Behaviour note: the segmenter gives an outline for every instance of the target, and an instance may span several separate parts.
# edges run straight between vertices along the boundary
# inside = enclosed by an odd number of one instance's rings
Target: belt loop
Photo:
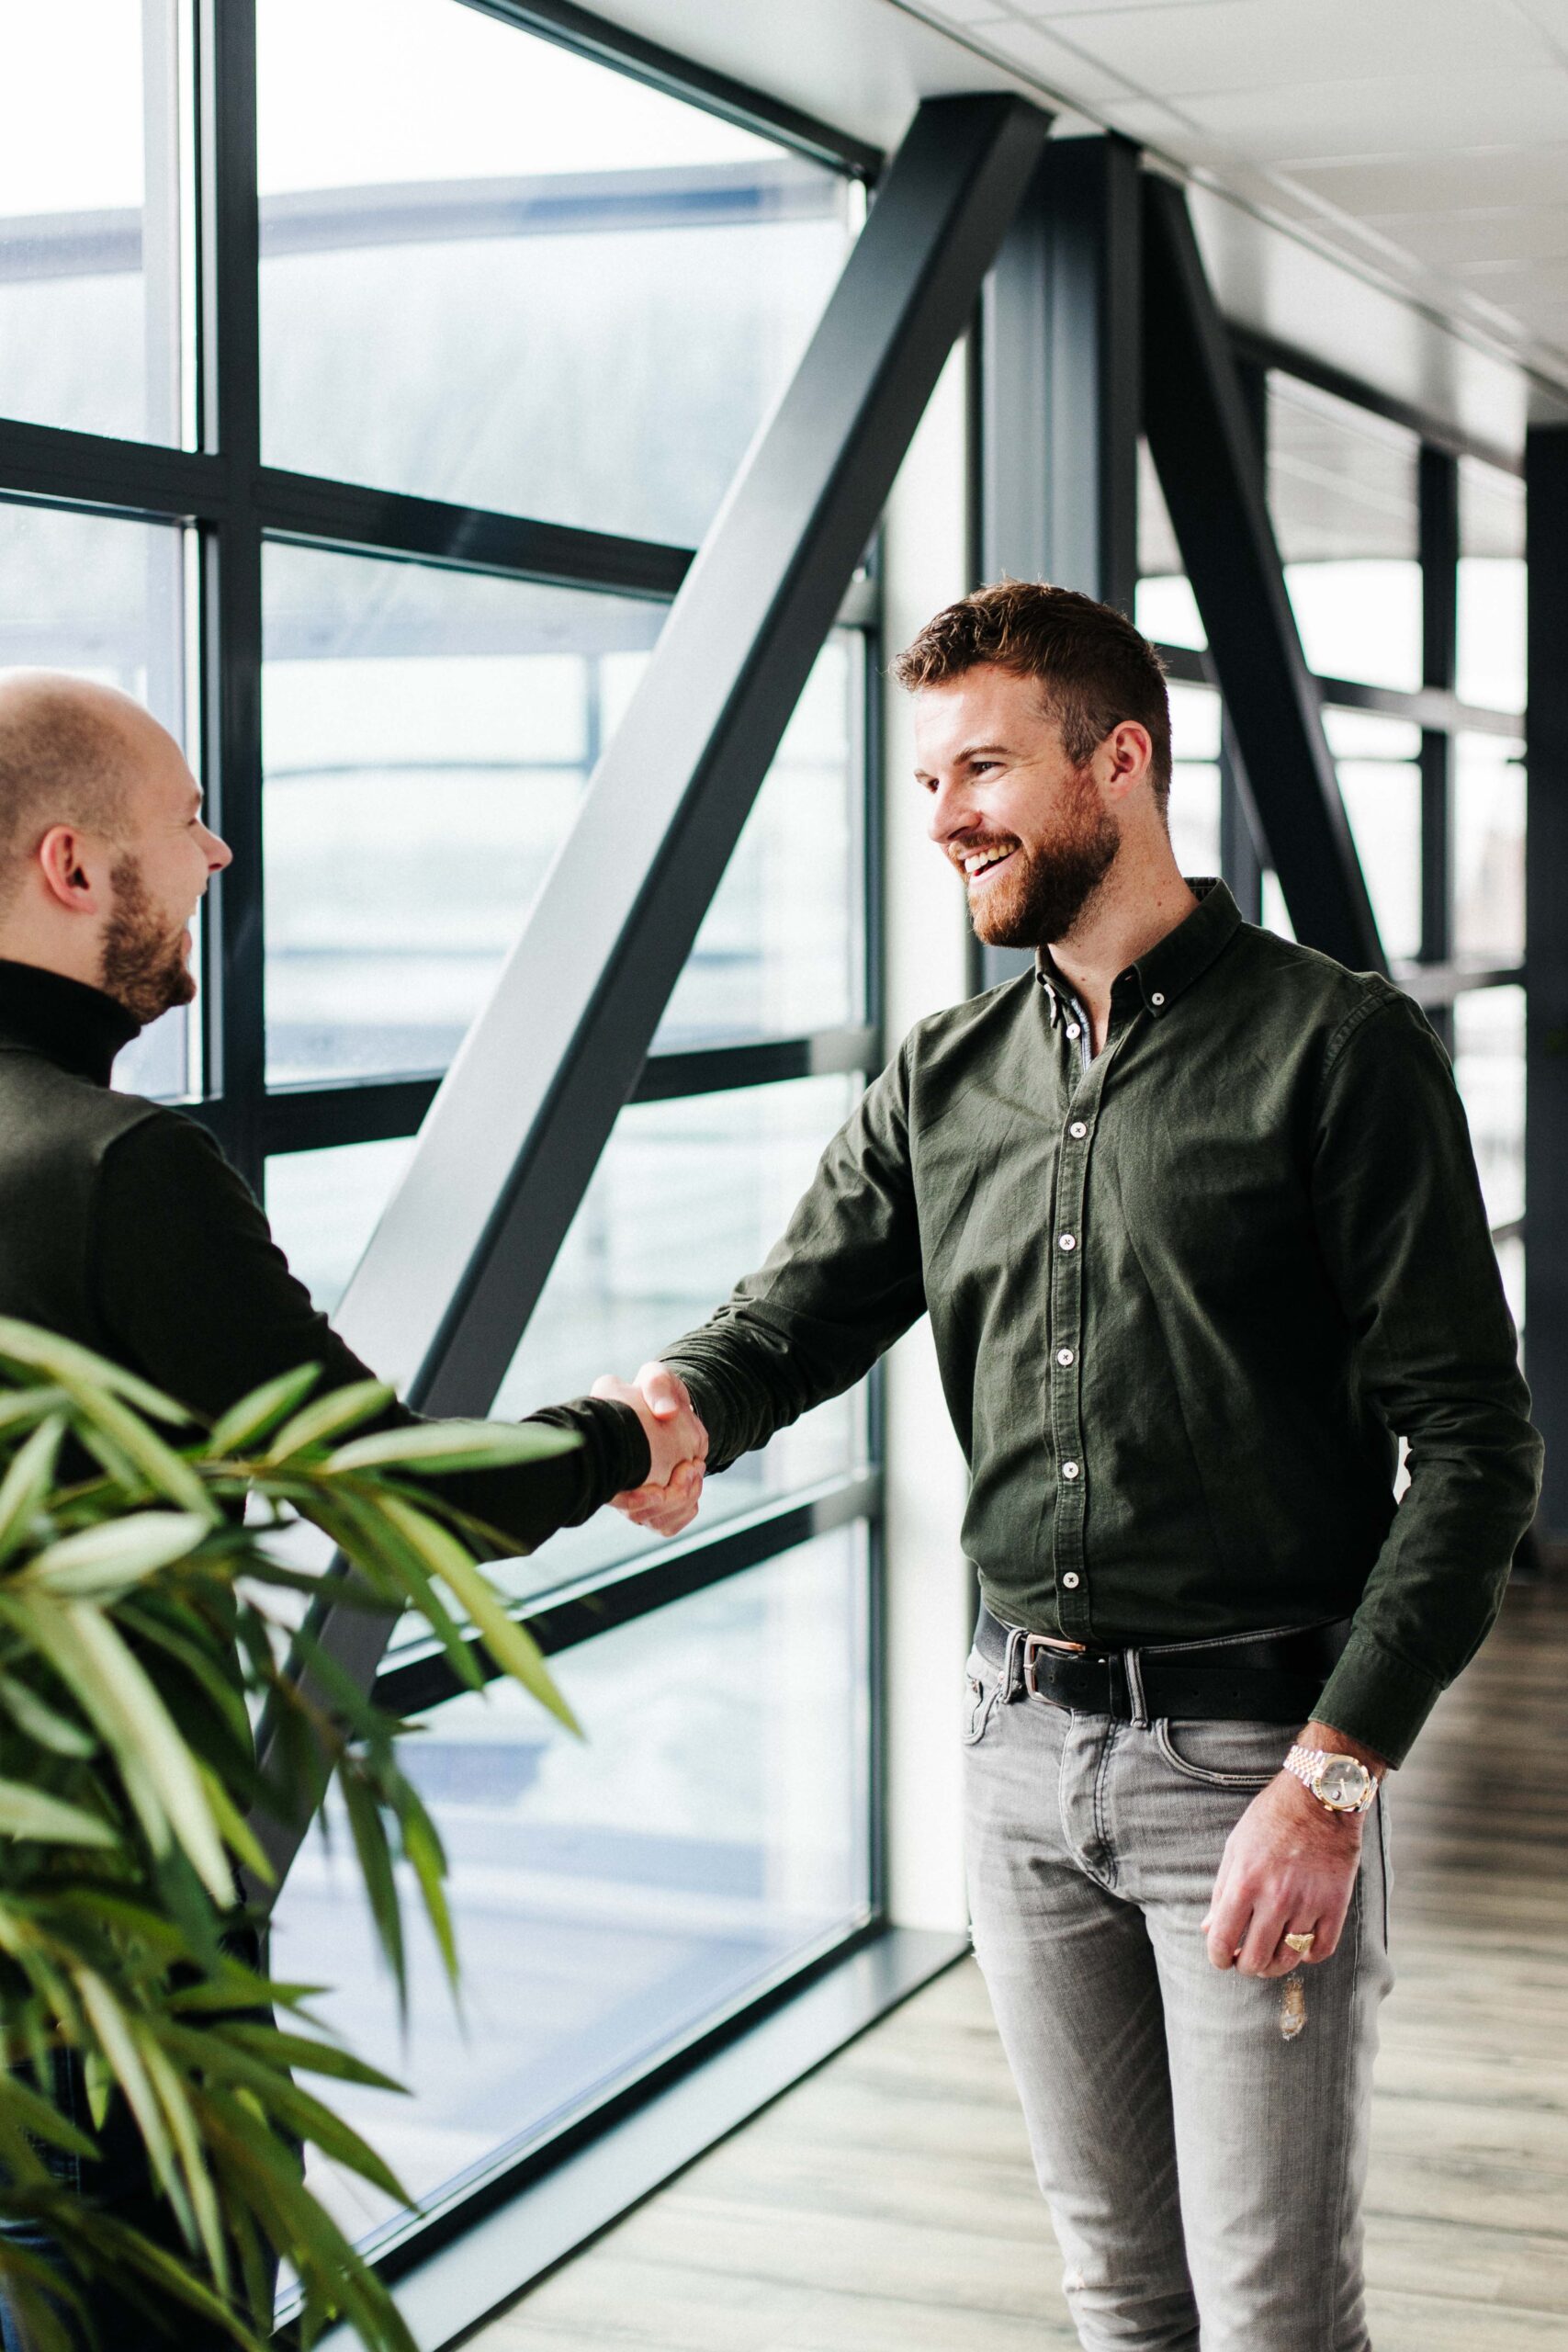
[[[1134,1727],[1146,1729],[1150,1724],[1142,1673],[1141,1653],[1135,1648],[1128,1648],[1122,1653],[1131,1709],[1131,1719]]]
[[[1018,1695],[1018,1656],[1020,1648],[1027,1637],[1023,1628],[1009,1628],[1009,1632],[1002,1677],[1003,1703],[1010,1705]]]

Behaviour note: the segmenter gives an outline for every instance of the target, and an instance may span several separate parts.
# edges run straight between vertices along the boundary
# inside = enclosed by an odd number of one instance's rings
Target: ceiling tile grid
[[[1466,321],[1560,385],[1568,382],[1568,0],[897,0],[908,12],[946,26],[1098,122],[1122,131],[1462,324]]]

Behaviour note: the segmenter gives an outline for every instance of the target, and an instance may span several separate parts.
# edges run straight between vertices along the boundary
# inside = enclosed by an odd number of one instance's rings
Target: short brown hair
[[[116,840],[124,821],[129,757],[116,698],[71,677],[42,672],[17,672],[0,680],[0,914],[7,910],[20,889],[25,865],[50,828],[63,822]]]
[[[978,666],[992,665],[1039,680],[1047,713],[1059,727],[1065,752],[1076,767],[1085,766],[1098,746],[1121,721],[1134,720],[1147,729],[1153,749],[1150,779],[1160,808],[1168,802],[1171,774],[1170,719],[1163,667],[1153,647],[1120,611],[1081,594],[1041,582],[1005,580],[976,591],[936,614],[892,665],[897,684],[911,691],[946,683]]]

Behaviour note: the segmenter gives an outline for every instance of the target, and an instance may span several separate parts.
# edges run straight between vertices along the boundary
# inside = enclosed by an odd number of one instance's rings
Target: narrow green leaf
[[[425,1808],[411,1787],[412,1803],[400,1810],[404,1854],[415,1871],[424,1906],[451,1986],[456,1993],[460,1976],[455,1933],[446,1894],[446,1859],[439,1836]]]
[[[74,1721],[62,1715],[15,1675],[0,1674],[0,1705],[18,1732],[53,1754],[71,1758],[84,1758],[95,1753],[98,1742]]]
[[[113,1827],[100,1817],[70,1802],[48,1794],[28,1783],[0,1778],[0,1836],[53,1844],[113,1849],[118,1842]]]
[[[0,1359],[43,1372],[48,1377],[75,1394],[84,1385],[122,1396],[140,1411],[174,1425],[188,1425],[193,1418],[186,1408],[122,1367],[62,1337],[13,1318],[0,1317]]]
[[[321,1376],[322,1365],[313,1363],[279,1376],[257,1387],[229,1408],[214,1422],[208,1442],[208,1453],[216,1458],[229,1456],[259,1441],[311,1392]]]
[[[86,1604],[59,1604],[36,1591],[26,1597],[33,1634],[113,1749],[126,1790],[155,1854],[164,1853],[176,1839],[215,1900],[225,1906],[232,1898],[231,1874],[195,1767],[162,1702],[141,1666],[111,1625]],[[18,1595],[0,1595],[0,1611],[15,1624],[23,1616]]]
[[[56,1384],[47,1384],[0,1391],[0,1431],[42,1419],[72,1402],[67,1393]]]
[[[147,1511],[105,1521],[57,1541],[38,1555],[17,1577],[16,1584],[45,1586],[54,1599],[107,1598],[190,1554],[209,1532],[209,1521],[193,1512]]]
[[[133,2114],[154,2175],[173,2203],[187,2235],[194,2235],[194,2219],[175,2166],[174,2150],[163,2112],[142,2063],[130,2022],[107,1984],[93,1971],[84,1969],[76,1979],[83,2007],[100,2050]]]
[[[582,1442],[575,1433],[540,1427],[485,1422],[426,1422],[380,1432],[350,1442],[329,1457],[323,1470],[333,1475],[383,1468],[434,1472],[498,1467],[556,1457],[577,1448]]]
[[[197,1767],[211,1811],[224,1839],[239,1861],[265,1885],[271,1886],[276,1878],[274,1868],[247,1822],[232,1802],[219,1775],[204,1764]]]
[[[407,2097],[407,2086],[357,2057],[339,2044],[326,2042],[267,2027],[235,2024],[224,2026],[224,2038],[282,2066]]]
[[[138,2033],[138,2049],[170,2131],[196,2228],[196,2241],[221,2292],[231,2291],[230,2259],[216,2193],[197,2122],[182,2081],[152,2031]]]
[[[395,1399],[395,1390],[389,1383],[367,1379],[327,1393],[293,1417],[279,1430],[269,1446],[264,1467],[276,1467],[310,1445],[318,1444],[382,1410]]]
[[[581,1736],[581,1726],[549,1674],[535,1641],[510,1615],[495,1587],[453,1536],[428,1515],[395,1497],[383,1496],[383,1507],[420,1551],[433,1570],[448,1587],[481,1634],[498,1667],[516,1679],[570,1730]]]
[[[55,1414],[40,1423],[17,1451],[0,1484],[0,1561],[7,1557],[27,1540],[53,1480],[60,1445],[68,1424],[63,1416]]]
[[[398,1894],[385,1825],[374,1796],[351,1759],[344,1758],[335,1776],[344,1804],[374,1926],[398,1992],[400,2014],[406,2014],[407,1990],[406,1961]]]
[[[153,1491],[182,1509],[212,1521],[220,1516],[215,1501],[193,1467],[118,1397],[83,1384],[77,1395],[81,1411],[132,1463]]]

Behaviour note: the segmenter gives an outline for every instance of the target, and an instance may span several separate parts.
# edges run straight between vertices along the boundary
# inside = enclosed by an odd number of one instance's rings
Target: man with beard
[[[110,1091],[112,1061],[144,1024],[195,997],[189,923],[211,877],[231,864],[231,852],[203,820],[200,791],[173,738],[126,695],[69,677],[20,673],[0,683],[0,1312],[55,1330],[125,1365],[209,1419],[265,1381],[312,1362],[322,1367],[319,1394],[370,1376],[290,1272],[256,1201],[202,1127],[175,1110]],[[427,1481],[529,1550],[637,1482],[674,1480],[671,1499],[694,1477],[702,1435],[689,1413],[659,1418],[629,1387],[536,1416],[580,1441],[554,1459],[431,1478]],[[152,2192],[139,2136],[119,2103],[111,2101],[86,2191],[123,2220],[178,2250],[181,2242],[165,2203]],[[149,2344],[147,2323],[104,2281],[85,2292],[103,2352]],[[228,2342],[180,2310],[168,2322],[185,2352]],[[80,2065],[65,2052],[58,2097],[68,2112],[88,2112]],[[0,2347],[17,2352],[17,2322],[0,2307]],[[396,1404],[370,1427],[409,1424],[418,1417]]]
[[[1122,614],[1066,591],[1010,581],[939,613],[900,659],[932,839],[963,876],[979,938],[1036,951],[1032,973],[919,1023],[829,1148],[782,1242],[721,1309],[637,1376],[655,1410],[699,1414],[716,1470],[855,1380],[924,1311],[972,1478],[963,1538],[984,1596],[964,1702],[966,1858],[976,1940],[1066,2260],[1066,2293],[1089,2352],[1366,2352],[1359,2217],[1377,2008],[1389,1983],[1382,1779],[1487,1631],[1534,1504],[1540,1462],[1464,1122],[1445,1055],[1416,1006],[1389,984],[1245,923],[1223,883],[1182,878],[1168,839],[1169,716],[1158,659]],[[673,1532],[696,1508],[692,1494],[622,1497],[637,1521]],[[1410,1482],[1395,1505],[1398,1440]]]

